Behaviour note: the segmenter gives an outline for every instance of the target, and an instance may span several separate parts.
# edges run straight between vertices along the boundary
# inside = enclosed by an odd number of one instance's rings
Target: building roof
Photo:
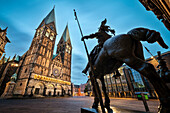
[[[63,38],[66,43],[69,39],[70,41],[70,37],[68,28],[68,24],[67,24],[65,29],[63,33],[61,38]]]
[[[45,24],[49,24],[53,22],[55,23],[55,16],[54,7],[49,14],[44,18]]]
[[[56,27],[55,17],[55,13],[54,8],[49,12],[51,13],[48,13],[48,14],[42,21],[38,28],[43,26],[46,25],[49,27],[51,28],[51,30],[55,31],[56,35],[57,34]],[[48,26],[48,25],[49,25],[50,26]],[[54,26],[53,27],[53,25],[54,25]]]

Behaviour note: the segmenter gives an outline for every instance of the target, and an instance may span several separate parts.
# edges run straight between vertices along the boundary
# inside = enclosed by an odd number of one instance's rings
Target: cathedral
[[[67,24],[65,29],[58,44],[57,45],[57,50],[55,54],[53,54],[54,50],[57,33],[55,18],[55,14],[54,7],[49,14],[44,18],[36,30],[36,31],[31,44],[28,51],[26,51],[22,57],[20,59],[17,70],[16,71],[13,76],[13,77],[17,78],[15,82],[15,84],[12,90],[13,96],[28,96],[32,95],[37,96],[52,96],[71,95],[71,63],[72,47],[68,28],[68,24]],[[6,86],[6,88],[8,87],[10,86]]]

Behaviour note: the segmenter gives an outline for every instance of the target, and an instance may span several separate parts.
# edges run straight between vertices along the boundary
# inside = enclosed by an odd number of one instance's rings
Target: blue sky
[[[34,35],[35,30],[46,15],[50,12],[54,5],[55,5],[56,24],[58,35],[56,39],[56,46],[62,34],[67,23],[69,28],[70,35],[73,48],[72,59],[72,77],[71,79],[74,84],[78,84],[85,83],[88,77],[83,76],[81,72],[87,63],[87,59],[84,47],[82,42],[80,41],[81,37],[78,27],[73,14],[73,9],[76,9],[77,13],[84,35],[88,35],[97,31],[101,21],[107,18],[107,23],[110,27],[115,29],[116,35],[126,33],[131,29],[137,27],[144,27],[155,30],[159,31],[164,39],[168,46],[170,45],[170,38],[169,40],[170,33],[151,11],[146,11],[142,4],[137,0],[1,0],[0,9],[1,10],[0,15],[0,27],[3,29],[8,26],[7,35],[12,43],[7,44],[5,50],[6,48],[6,56],[14,56],[15,54],[22,55],[28,50]],[[142,42],[151,52],[153,55],[157,55],[157,51],[165,52],[170,50],[170,49],[164,49],[160,47],[157,43],[153,44],[149,44],[146,42]],[[88,40],[86,41],[89,51],[98,43],[95,39],[93,40]],[[151,57],[144,49],[145,58]]]

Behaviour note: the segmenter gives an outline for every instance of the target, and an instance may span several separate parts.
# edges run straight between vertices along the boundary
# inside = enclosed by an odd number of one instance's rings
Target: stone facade
[[[16,57],[15,55],[10,61],[9,57],[7,60],[4,56],[0,61],[0,94],[1,96],[4,91],[6,86],[6,85],[10,80],[11,76],[15,73],[18,67],[19,60],[19,56]]]
[[[18,65],[20,65],[19,66],[16,71],[17,75],[17,79],[15,87],[14,86],[13,96],[52,96],[71,95],[71,59],[72,47],[68,29],[68,25],[67,25],[59,42],[57,46],[57,51],[55,55],[53,55],[56,37],[57,36],[57,32],[55,22],[55,13],[53,8],[52,11],[45,17],[36,30],[35,34],[30,47],[28,51],[22,56],[20,61]],[[64,41],[62,43],[61,40],[62,40]]]

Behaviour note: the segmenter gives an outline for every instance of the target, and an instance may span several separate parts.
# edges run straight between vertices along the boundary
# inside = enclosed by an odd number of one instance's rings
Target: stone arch
[[[45,86],[42,82],[38,82],[40,83],[37,83],[34,87],[33,93],[36,95],[43,95],[44,94],[44,90]]]
[[[42,67],[39,67],[38,72],[40,75],[42,72]]]
[[[48,59],[46,62],[46,66],[48,69],[50,61]]]
[[[38,66],[35,66],[33,70],[35,73],[38,73]]]
[[[62,95],[62,91],[63,87],[62,86],[58,84],[56,87],[56,94],[57,96],[61,96]]]
[[[39,53],[42,54],[43,50],[43,46],[41,46]]]
[[[49,58],[51,58],[51,50],[49,53]]]
[[[71,86],[67,86],[68,88],[68,95],[72,96],[71,95],[72,93],[71,92]]]
[[[41,56],[38,56],[37,63],[38,64],[40,65],[41,64],[42,58]]]
[[[71,95],[71,86],[65,85],[64,89],[65,91],[66,96],[67,95]]]
[[[44,47],[42,54],[43,56],[45,53],[45,49]]]
[[[48,96],[53,96],[54,94],[54,85],[53,84],[49,84],[47,85],[46,94]]]
[[[42,64],[40,65],[45,66],[46,62],[46,58],[43,58],[42,63]]]
[[[66,95],[68,94],[68,86],[64,85],[63,88],[63,94]]]

